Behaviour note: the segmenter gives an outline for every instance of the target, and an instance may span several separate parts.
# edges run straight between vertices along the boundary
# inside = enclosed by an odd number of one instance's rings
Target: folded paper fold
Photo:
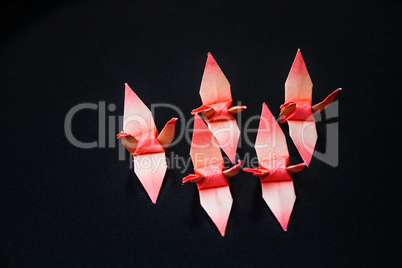
[[[123,119],[123,130],[117,135],[117,139],[121,139],[123,144],[133,157],[134,165],[134,171],[147,193],[153,203],[156,203],[165,174],[167,167],[166,163],[165,150],[174,138],[175,126],[176,118],[172,118],[165,126],[159,135],[153,119],[152,113],[148,108],[135,93],[126,82],[125,87],[124,118]]]
[[[326,107],[332,103],[340,88],[331,93],[324,101],[316,105],[312,106],[312,89],[313,85],[303,58],[299,48],[286,81],[285,84],[285,103],[281,106],[280,119],[281,123],[288,121],[290,135],[304,162],[309,167],[317,139],[317,133],[315,124],[314,113],[323,111]]]
[[[194,167],[195,174],[191,174],[183,178],[183,183],[190,182],[195,182],[199,191],[200,203],[208,215],[214,223],[222,236],[224,236],[231,208],[233,202],[228,183],[228,179],[236,175],[240,169],[241,161],[229,169],[225,170],[224,163],[220,147],[218,141],[206,125],[198,114],[195,114],[192,141],[190,152],[191,159]]]
[[[262,186],[262,196],[268,206],[280,224],[286,232],[293,207],[296,198],[291,175],[302,170],[305,164],[290,165],[288,149],[285,136],[266,104],[264,102],[262,110],[255,146],[259,165],[259,168],[245,168],[242,170],[252,173],[259,178]]]
[[[192,110],[192,114],[202,113],[209,128],[217,140],[220,146],[233,164],[235,161],[236,153],[238,142],[240,135],[240,131],[235,118],[232,116],[247,108],[244,106],[232,106],[232,101],[233,103],[229,82],[216,62],[211,53],[208,54],[200,89],[200,94],[203,105],[196,109]]]

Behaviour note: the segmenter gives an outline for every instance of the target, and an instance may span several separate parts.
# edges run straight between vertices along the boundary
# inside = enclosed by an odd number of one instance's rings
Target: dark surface
[[[2,16],[0,50],[0,80],[1,92],[0,123],[2,133],[1,148],[0,227],[0,266],[36,267],[53,266],[159,266],[188,267],[215,266],[334,267],[370,264],[383,265],[399,260],[397,249],[400,245],[400,223],[396,218],[400,212],[400,127],[398,123],[400,80],[401,29],[399,7],[386,3],[357,5],[343,4],[270,3],[266,5],[246,1],[240,5],[227,2],[186,1],[171,3],[126,1],[112,4],[98,3],[29,4],[23,2],[11,8]],[[182,177],[192,172],[191,168],[168,170],[157,204],[152,204],[126,161],[118,161],[116,148],[79,149],[69,143],[64,134],[64,118],[71,107],[83,102],[115,104],[118,108],[107,116],[123,115],[124,82],[128,82],[146,104],[166,102],[180,106],[189,120],[191,110],[201,104],[198,92],[207,52],[212,53],[232,85],[233,98],[249,107],[242,114],[242,120],[259,114],[264,100],[276,116],[284,97],[284,83],[296,52],[300,46],[314,84],[313,103],[317,103],[339,86],[344,90],[338,95],[340,112],[334,122],[339,122],[339,166],[334,168],[314,158],[309,168],[294,176],[297,199],[287,233],[283,232],[261,197],[261,189],[258,179],[242,171],[229,182],[234,200],[226,237],[222,238],[199,205],[195,184],[181,185]],[[98,134],[97,111],[86,110],[78,113],[73,122],[73,133],[83,141],[96,141]],[[167,152],[187,157],[190,146],[183,140]],[[168,111],[156,113],[155,120],[159,129],[175,114]],[[325,150],[325,122],[318,124],[319,138],[317,148]],[[289,147],[293,163],[301,158],[290,141]],[[238,153],[255,155],[252,147],[244,145]],[[281,125],[287,136],[287,125]],[[251,126],[258,127],[257,119]]]

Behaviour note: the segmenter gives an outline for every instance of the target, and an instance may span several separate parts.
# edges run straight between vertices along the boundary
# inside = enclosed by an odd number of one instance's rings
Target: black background
[[[1,18],[0,69],[1,104],[0,109],[1,144],[0,231],[0,266],[36,267],[51,266],[214,266],[333,267],[369,264],[384,265],[399,260],[400,232],[400,154],[399,97],[396,93],[401,90],[400,66],[401,42],[400,7],[383,1],[376,4],[277,2],[181,1],[110,1],[112,2],[8,3]],[[309,168],[293,176],[297,198],[287,233],[283,232],[261,197],[261,187],[257,178],[242,171],[229,181],[234,200],[226,237],[222,238],[199,204],[195,184],[181,185],[182,177],[192,172],[192,168],[168,170],[157,204],[152,204],[126,161],[118,161],[116,148],[79,149],[69,143],[64,134],[64,118],[72,107],[83,102],[115,104],[118,108],[107,116],[123,115],[124,82],[129,84],[146,104],[166,102],[179,106],[190,120],[190,110],[202,104],[198,93],[207,52],[211,52],[231,83],[233,99],[249,106],[242,114],[242,120],[260,114],[262,102],[266,102],[275,115],[284,98],[284,83],[297,49],[301,49],[314,84],[313,103],[317,103],[338,87],[344,88],[338,96],[340,117],[318,123],[318,151],[325,151],[326,122],[339,122],[339,166],[334,168],[314,158]],[[96,141],[98,134],[97,111],[85,110],[77,114],[73,122],[73,134],[82,141]],[[167,150],[179,156],[187,156],[190,146],[184,140]],[[159,130],[175,113],[162,110],[154,116]],[[289,139],[291,162],[298,163],[300,157]],[[253,148],[243,144],[238,153],[255,155]],[[285,123],[282,127],[287,135],[288,129]],[[256,119],[250,127],[259,126]],[[254,142],[255,133],[249,136]]]

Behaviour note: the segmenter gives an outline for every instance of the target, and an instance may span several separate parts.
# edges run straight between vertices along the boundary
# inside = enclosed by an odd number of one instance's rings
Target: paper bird
[[[125,86],[125,98],[124,109],[123,130],[116,137],[122,140],[122,143],[128,151],[132,154],[134,162],[134,171],[140,181],[148,194],[153,203],[156,203],[165,174],[167,168],[165,154],[165,150],[174,138],[175,126],[176,118],[172,118],[165,126],[159,135],[153,119],[151,111],[147,107],[126,83]]]
[[[259,165],[259,169],[249,168],[242,169],[260,178],[262,190],[262,196],[265,201],[279,222],[282,228],[286,231],[296,197],[291,175],[304,169],[304,163],[290,166],[289,155],[285,136],[281,129],[265,103],[263,105],[255,146]]]
[[[229,81],[228,81],[220,68],[210,53],[208,53],[207,61],[205,67],[200,89],[200,94],[203,105],[196,109],[192,110],[192,114],[203,112],[202,113],[209,128],[218,141],[220,146],[233,164],[235,161],[236,153],[240,132],[236,119],[232,116],[247,108],[244,106],[235,106],[231,107],[233,101],[232,99]]]
[[[330,105],[341,88],[339,88],[332,93],[322,102],[312,106],[312,89],[313,85],[301,53],[299,48],[285,84],[285,103],[281,105],[280,120],[281,123],[287,121],[289,126],[289,133],[305,164],[309,166],[314,150],[317,139],[317,134],[315,120],[313,115],[314,113],[323,111],[326,107]]]
[[[198,114],[195,115],[194,127],[190,152],[195,174],[188,175],[183,179],[183,183],[190,182],[195,182],[198,188],[201,205],[215,224],[222,236],[224,236],[233,200],[230,192],[229,185],[227,180],[237,174],[240,168],[241,162],[227,170],[224,170],[224,163],[217,139],[213,136],[211,132]]]

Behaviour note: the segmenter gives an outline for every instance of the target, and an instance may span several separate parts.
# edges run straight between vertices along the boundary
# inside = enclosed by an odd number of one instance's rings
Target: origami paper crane
[[[116,137],[122,140],[122,143],[128,151],[132,154],[134,162],[134,171],[148,194],[153,203],[156,203],[165,174],[167,168],[165,154],[165,150],[174,138],[175,126],[176,118],[172,118],[165,126],[159,135],[153,119],[151,111],[147,107],[126,83],[125,86],[125,98],[124,109],[123,130]]]
[[[190,182],[195,182],[198,188],[201,205],[215,224],[222,236],[224,236],[231,208],[233,202],[229,187],[227,180],[237,174],[240,168],[241,162],[227,170],[224,170],[224,163],[217,139],[213,135],[199,115],[195,114],[194,128],[190,153],[195,173],[187,176],[183,179],[183,183]]]
[[[339,88],[332,93],[323,101],[313,106],[312,105],[312,89],[313,85],[301,53],[299,48],[285,84],[285,103],[281,105],[280,120],[281,123],[287,121],[289,126],[289,133],[305,164],[309,166],[314,150],[317,139],[317,134],[315,120],[313,115],[314,113],[323,111],[326,107],[330,105],[341,88]]]
[[[255,145],[255,149],[257,154],[259,165],[259,169],[249,168],[242,169],[260,178],[262,190],[262,196],[265,201],[279,222],[282,228],[286,231],[290,217],[294,204],[296,198],[291,175],[304,169],[304,163],[293,165],[289,165],[289,155],[285,136],[266,104],[264,102],[263,106]]]
[[[202,106],[196,109],[192,110],[192,114],[203,112],[202,113],[209,128],[218,141],[220,146],[233,164],[235,161],[236,152],[240,133],[240,131],[235,118],[232,116],[247,108],[244,106],[235,106],[231,107],[233,101],[231,95],[230,85],[222,71],[214,59],[211,53],[208,54],[200,89],[200,94],[203,104]]]

